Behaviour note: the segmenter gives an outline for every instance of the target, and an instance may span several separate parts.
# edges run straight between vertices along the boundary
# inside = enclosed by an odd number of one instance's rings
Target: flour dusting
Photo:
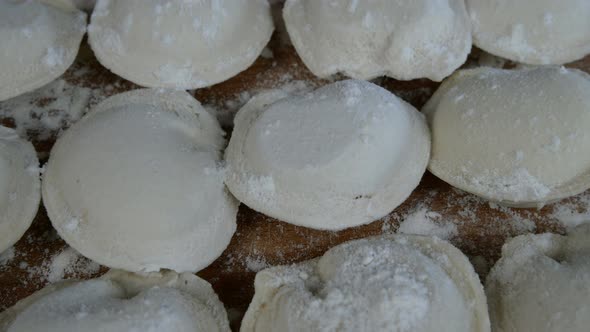
[[[98,272],[100,268],[99,264],[83,257],[76,251],[70,247],[68,247],[61,252],[54,256],[52,258],[48,266],[46,277],[48,282],[53,283],[64,279],[67,274],[80,275],[90,275]]]
[[[483,192],[492,197],[506,197],[513,201],[523,201],[527,199],[532,200],[539,201],[551,193],[551,188],[544,184],[536,177],[529,173],[527,169],[521,167],[514,169],[512,173],[503,175],[496,174],[495,172],[489,170],[481,175],[476,177],[475,176],[469,179],[459,179],[468,182],[470,186],[474,186],[479,192]]]
[[[270,267],[270,265],[263,256],[259,255],[250,255],[252,256],[248,256],[244,259],[246,267],[249,271],[256,272],[258,272],[266,268]]]
[[[581,224],[590,222],[590,191],[588,191],[562,202],[556,203],[550,216],[550,217],[554,218],[563,226],[568,230],[570,230]]]
[[[29,137],[35,140],[45,141],[50,139],[63,129],[68,127],[83,116],[91,106],[96,104],[105,97],[102,89],[92,89],[71,84],[63,79],[58,79],[53,82],[36,90],[5,101],[0,102],[0,119],[10,119],[20,137]]]
[[[436,236],[442,239],[451,239],[457,235],[457,226],[451,222],[444,220],[441,214],[429,210],[426,206],[422,205],[417,207],[414,211],[408,214],[398,228],[398,233],[419,235]]]
[[[36,265],[29,265],[26,260],[28,255],[27,252],[14,252],[11,263],[21,260],[18,265],[20,269],[25,271],[28,275],[28,280],[38,280],[42,282],[54,283],[63,280],[73,278],[87,278],[97,274],[100,270],[100,265],[93,261],[80,255],[77,251],[70,247],[67,247],[56,253],[42,257],[42,261]]]
[[[66,50],[62,48],[56,47],[52,47],[48,48],[45,55],[42,59],[42,63],[47,66],[50,67],[63,66],[66,56]]]
[[[451,193],[442,193],[437,189],[431,190],[419,201],[410,206],[407,210],[395,211],[384,219],[382,233],[391,233],[395,230],[400,233],[417,234],[435,236],[449,240],[459,246],[463,245],[465,239],[460,236],[459,230],[472,225],[481,225],[481,232],[509,234],[516,235],[535,231],[536,227],[535,221],[544,219],[543,215],[537,210],[517,209],[504,206],[497,204],[455,188],[451,188]],[[453,220],[445,220],[445,216],[453,215]]]
[[[15,257],[15,251],[14,247],[11,247],[0,253],[0,268],[8,263],[10,263]]]

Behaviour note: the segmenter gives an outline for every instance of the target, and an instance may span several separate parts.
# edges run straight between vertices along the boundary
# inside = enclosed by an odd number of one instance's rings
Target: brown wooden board
[[[271,265],[290,264],[318,256],[331,247],[348,240],[396,231],[400,222],[409,215],[426,211],[437,220],[456,224],[457,234],[450,240],[470,257],[482,277],[499,257],[501,247],[507,237],[528,232],[565,232],[556,215],[557,210],[567,208],[568,213],[586,215],[590,208],[590,191],[553,205],[546,206],[541,209],[512,209],[491,204],[474,196],[452,188],[442,181],[427,173],[409,199],[388,216],[371,224],[337,232],[313,230],[295,226],[267,217],[241,204],[239,211],[237,230],[228,248],[218,260],[197,274],[210,282],[227,308],[233,328],[236,329],[253,295],[253,279],[257,270]],[[95,266],[82,257],[69,262],[74,265],[50,275],[58,257],[67,246],[53,230],[43,207],[41,207],[32,226],[6,257],[0,260],[0,311],[41,288],[50,281],[71,278],[87,279],[104,273],[108,268]],[[292,47],[275,35],[269,46],[273,56],[260,57],[248,70],[223,83],[193,92],[196,98],[204,104],[218,108],[224,108],[230,115],[244,101],[256,91],[288,84],[301,79],[308,85],[318,86],[327,82],[315,78],[305,67]],[[101,98],[88,98],[88,106],[95,104],[99,99],[138,87],[109,72],[97,62],[85,41],[77,60],[62,78],[71,85],[96,90]],[[405,82],[384,78],[374,81],[420,109],[439,84],[428,80],[417,80]],[[33,141],[43,164],[60,131],[70,124],[66,121],[58,129],[51,131],[49,137],[34,129],[26,131],[28,138]],[[0,107],[0,123],[14,128],[18,123]],[[577,68],[590,72],[590,56],[567,66]],[[467,66],[477,65],[481,52],[474,48]],[[42,106],[52,101],[52,96],[32,103]],[[47,109],[48,116],[55,110]]]

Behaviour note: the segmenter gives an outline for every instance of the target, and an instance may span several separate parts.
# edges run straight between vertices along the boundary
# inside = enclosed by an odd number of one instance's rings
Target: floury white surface
[[[590,283],[590,225],[587,224],[574,229],[566,236],[554,234],[525,235],[519,236],[507,242],[502,249],[502,257],[493,268],[487,278],[486,287],[492,325],[495,332],[548,332],[553,331],[586,332],[590,323],[590,291],[588,287]]]
[[[0,101],[5,100],[36,89],[52,81],[64,73],[73,62],[78,52],[79,45],[86,30],[86,14],[78,10],[69,2],[62,0],[29,1],[17,0],[0,0],[0,69]]]
[[[326,77],[340,72],[350,77],[360,79],[369,79],[384,75],[403,80],[408,80],[425,77],[439,82],[464,63],[471,48],[471,32],[469,20],[463,0],[452,0],[448,1],[430,0],[397,1],[385,0],[362,1],[357,0],[343,1],[287,0],[283,12],[286,25],[291,40],[299,55],[310,70],[319,77]]]
[[[504,70],[485,68],[459,71],[443,83],[423,109],[428,119],[432,132],[432,155],[429,166],[431,172],[451,185],[493,201],[518,207],[538,206],[580,193],[590,188],[590,76],[584,72],[572,69],[553,67],[543,67],[523,70]]]
[[[31,224],[37,212],[41,198],[40,187],[39,164],[35,150],[31,143],[20,138],[14,130],[0,125],[0,254],[19,240]]]
[[[192,0],[163,2],[156,0],[127,0],[123,1],[97,0],[89,29],[89,42],[100,63],[120,76],[142,86],[193,89],[212,85],[228,79],[249,67],[260,54],[268,42],[274,29],[268,0]]]
[[[425,170],[430,150],[430,137],[424,117],[411,106],[381,87],[365,81],[349,80],[331,84],[309,93],[291,95],[275,90],[254,96],[236,115],[234,129],[226,154],[228,169],[227,184],[231,192],[241,201],[253,209],[283,221],[310,228],[336,230],[368,223],[384,216],[404,201],[418,184]]]
[[[227,193],[223,183],[224,171],[219,164],[225,140],[218,123],[198,102],[187,93],[145,89],[119,94],[104,101],[64,133],[58,140],[52,150],[43,181],[43,199],[53,225],[64,240],[83,255],[109,267],[135,271],[155,271],[164,268],[180,271],[197,271],[205,267],[218,257],[227,246],[236,228],[237,201]]]
[[[328,250],[322,257],[295,265],[269,268],[258,273],[255,280],[255,294],[243,321],[240,332],[293,331],[397,331],[428,332],[432,331],[483,332],[490,331],[490,327],[484,290],[468,259],[456,248],[447,242],[436,238],[406,235],[396,235],[370,238],[348,242]]]
[[[515,61],[534,65],[549,64],[562,64],[580,59],[590,52],[590,0],[522,0],[518,1],[510,0],[465,0],[470,15],[473,32],[473,41],[476,46],[490,53]]]
[[[48,286],[27,298],[23,299],[0,315],[0,331],[13,332],[66,332],[85,331],[89,332],[108,331],[138,331],[155,332],[166,331],[189,332],[201,331],[226,332],[230,331],[225,309],[209,284],[198,277],[189,273],[177,274],[173,272],[155,273],[142,276],[120,271],[112,270],[100,278],[84,281],[66,281]]]

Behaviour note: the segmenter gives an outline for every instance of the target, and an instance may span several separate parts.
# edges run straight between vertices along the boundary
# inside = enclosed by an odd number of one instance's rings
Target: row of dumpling
[[[337,230],[369,223],[390,213],[405,200],[418,185],[427,167],[436,176],[456,187],[498,203],[518,207],[540,206],[583,192],[590,187],[590,75],[580,71],[553,67],[519,70],[480,69],[460,71],[444,82],[424,108],[424,115],[388,91],[367,81],[349,80],[336,82],[310,92],[286,93],[277,89],[257,94],[237,113],[233,132],[226,151],[223,131],[216,120],[187,92],[152,89],[135,90],[106,99],[60,136],[53,148],[43,176],[42,195],[49,218],[62,238],[82,254],[106,266],[133,271],[156,271],[164,267],[178,271],[199,271],[221,255],[235,232],[238,200],[255,210],[288,223],[318,229]],[[0,252],[16,242],[30,225],[40,202],[39,166],[33,147],[7,128],[0,127],[0,147],[2,167],[2,210]]]
[[[237,201],[226,191],[224,180],[232,193],[253,208],[286,221],[315,228],[338,229],[369,222],[394,209],[416,187],[429,160],[430,138],[427,122],[432,128],[431,170],[446,181],[490,199],[511,204],[539,204],[577,193],[588,187],[590,78],[583,72],[561,68],[545,68],[510,71],[485,68],[458,72],[437,91],[426,107],[427,121],[414,109],[384,89],[365,81],[340,81],[312,92],[289,95],[274,90],[254,97],[237,115],[234,132],[222,164],[223,134],[217,122],[188,93],[140,89],[108,98],[62,135],[54,147],[44,175],[42,193],[48,216],[62,238],[84,255],[106,266],[137,272],[149,272],[165,268],[180,271],[199,271],[220,255],[230,241],[236,226]],[[323,258],[295,267],[262,271],[256,282],[257,294],[245,321],[244,330],[316,329],[320,331],[344,329],[363,330],[398,327],[400,331],[434,331],[449,323],[448,331],[487,331],[485,301],[463,256],[438,240],[405,237],[394,240],[367,240],[334,249]],[[154,330],[210,330],[227,325],[222,308],[206,284],[190,274],[143,277],[114,272],[101,279],[79,284],[52,286],[8,311],[0,321],[13,331],[53,330],[116,330],[140,326]],[[587,323],[587,256],[588,230],[567,239],[556,235],[528,236],[510,242],[487,284],[493,323],[502,331],[584,330]],[[39,205],[39,168],[33,147],[7,128],[0,127],[2,206],[1,250],[15,242],[27,228]]]
[[[472,34],[476,45],[491,53],[520,62],[531,64],[561,64],[581,58],[590,52],[590,4],[585,0],[543,1],[531,0],[523,1],[489,0],[343,1],[287,0],[284,6],[284,18],[289,35],[302,60],[314,74],[323,78],[340,72],[357,79],[368,79],[383,75],[406,80],[424,77],[439,81],[448,76],[465,62],[472,45]],[[192,0],[188,1],[132,0],[121,1],[97,0],[88,29],[89,41],[99,61],[113,72],[141,86],[192,89],[213,85],[234,76],[252,64],[268,42],[274,28],[268,0]],[[1,0],[0,5],[0,40],[3,45],[2,70],[0,74],[0,100],[8,99],[46,84],[61,75],[72,63],[86,29],[86,15],[75,8],[71,0],[19,1]]]
[[[557,331],[586,332],[590,323],[590,262],[588,258],[590,247],[590,227],[584,225],[575,229],[567,236],[553,234],[525,235],[510,240],[503,246],[502,255],[487,278],[485,290],[466,256],[448,242],[432,237],[409,235],[390,235],[352,241],[332,248],[321,257],[293,265],[272,267],[259,272],[255,279],[255,293],[243,320],[240,332],[301,331],[364,331],[368,332],[391,331],[433,332],[438,331],[467,332],[552,332]],[[223,305],[207,282],[190,273],[160,272],[142,275],[113,270],[99,278],[85,281],[67,281],[47,286],[0,314],[0,331],[15,332],[56,331],[187,331],[229,331],[228,317]]]

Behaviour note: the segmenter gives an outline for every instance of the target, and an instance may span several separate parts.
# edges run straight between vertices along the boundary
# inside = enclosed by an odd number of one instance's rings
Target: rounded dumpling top
[[[486,282],[486,291],[490,308],[490,318],[494,331],[503,332],[513,331],[532,332],[566,331],[577,332],[587,331],[590,324],[590,288],[590,225],[582,225],[574,229],[566,236],[554,234],[530,234],[516,237],[507,242],[502,249],[502,257],[491,270]]]
[[[120,271],[112,270],[100,278],[86,281],[66,281],[48,286],[19,302],[11,308],[0,314],[0,330],[10,332],[25,332],[114,331],[175,331],[182,332],[209,331],[230,332],[229,326],[225,310],[209,283],[190,273],[177,274],[173,272],[157,273],[142,276]]]
[[[0,4],[0,76],[0,101],[34,90],[52,81],[64,73],[73,62],[78,52],[79,45],[86,30],[86,14],[78,10],[66,1],[60,0],[29,1],[19,0],[11,1],[3,0]]]
[[[411,106],[381,87],[365,81],[348,80],[334,83],[309,93],[288,95],[280,91],[271,91],[257,95],[239,111],[234,121],[235,127],[225,156],[228,167],[227,185],[234,195],[251,208],[289,223],[319,229],[341,229],[370,222],[387,214],[407,198],[420,181],[428,161],[430,146],[428,129],[423,116]]]
[[[31,143],[20,138],[14,130],[0,125],[0,253],[7,249],[19,240],[32,223],[38,209],[41,197],[40,188],[39,164],[35,149]]]
[[[85,256],[110,267],[134,271],[152,271],[164,268],[180,271],[196,271],[206,266],[219,256],[229,243],[236,226],[237,202],[227,192],[223,183],[224,171],[220,163],[224,142],[223,133],[216,120],[188,93],[145,89],[119,94],[104,101],[62,135],[53,147],[43,180],[43,199],[53,225],[64,240]]]
[[[397,235],[362,239],[339,245],[326,252],[322,257],[295,265],[269,268],[258,273],[255,280],[255,294],[242,323],[241,332],[260,331],[402,331],[426,332],[430,331],[481,332],[490,330],[486,301],[482,285],[466,257],[448,242],[435,238],[407,235]]]
[[[547,64],[562,64],[579,59],[590,53],[590,1],[584,0],[484,0],[465,0],[470,15],[473,34],[474,44],[488,52],[515,61],[534,65]]]
[[[122,1],[98,0],[94,9],[89,30],[89,41],[99,61],[106,67],[120,76],[142,86],[193,89],[212,85],[225,80],[244,70],[254,62],[269,40],[273,29],[273,24],[268,0],[196,0],[174,1],[148,0],[128,0]]]
[[[287,0],[284,9],[284,18],[289,35],[299,55],[310,70],[317,76],[325,77],[341,72],[353,78],[362,79],[369,79],[385,75],[404,80],[426,77],[438,81],[449,75],[465,61],[471,48],[471,32],[468,17],[463,0],[439,1],[435,0],[394,1],[386,0],[360,1],[356,0],[342,1]]]
[[[432,154],[429,169],[432,173],[454,186],[493,201],[516,206],[537,206],[582,192],[590,187],[590,82],[590,76],[582,71],[553,67],[544,67],[521,70],[503,70],[487,68],[460,71],[444,82],[424,108],[432,131]]]

